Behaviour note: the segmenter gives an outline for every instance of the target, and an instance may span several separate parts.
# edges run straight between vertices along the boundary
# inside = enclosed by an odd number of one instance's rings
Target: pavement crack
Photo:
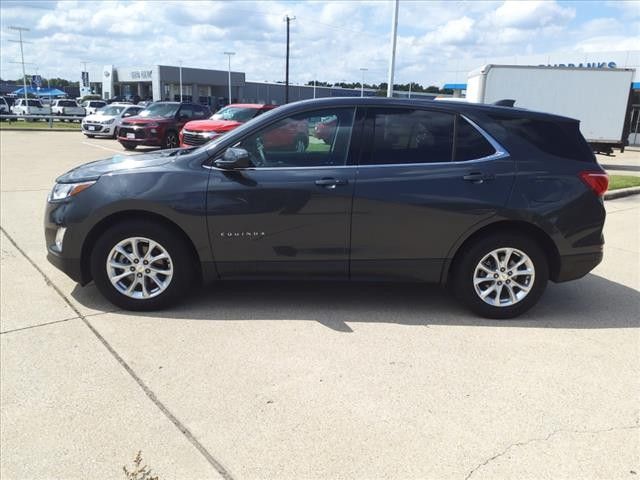
[[[57,285],[55,285],[42,269],[34,262],[1,225],[0,232],[5,235],[10,242],[20,253],[39,273],[43,278],[48,286],[54,289],[62,299],[76,314],[79,319],[83,322],[114,358],[134,380],[146,395],[156,406],[178,429],[185,437],[202,455],[206,460],[218,473],[224,480],[233,480],[233,476],[219,461],[215,459],[188,428],[170,411],[121,356],[87,319],[87,315],[83,315],[79,310],[60,289]]]
[[[79,319],[81,317],[75,316],[69,318],[47,322],[30,326],[13,329],[2,331],[0,331],[0,335],[22,331],[51,325],[70,321],[71,320]]]
[[[561,433],[580,434],[597,434],[620,430],[625,430],[640,429],[640,419],[637,419],[634,425],[616,427],[612,427],[604,429],[590,430],[582,430],[556,429],[544,437],[538,437],[519,442],[512,443],[498,453],[490,457],[477,465],[466,475],[464,480],[468,480],[479,470],[496,459],[501,457],[508,453],[512,448],[525,446],[532,443],[548,441],[550,439],[554,436]]]

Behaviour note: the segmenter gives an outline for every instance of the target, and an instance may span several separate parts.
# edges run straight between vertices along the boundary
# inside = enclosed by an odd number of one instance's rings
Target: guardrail
[[[36,115],[38,114],[30,115],[2,114],[0,117],[0,121],[4,121],[8,120],[9,122],[22,120],[27,121],[40,121],[45,120],[48,124],[49,128],[53,128],[54,121],[77,121],[80,123],[85,116],[76,116],[54,115]]]

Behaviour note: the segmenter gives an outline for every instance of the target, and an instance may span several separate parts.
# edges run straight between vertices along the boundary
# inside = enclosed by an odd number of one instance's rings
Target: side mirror
[[[219,168],[226,169],[233,169],[248,168],[252,166],[249,153],[245,150],[241,148],[227,148],[222,157],[214,161],[214,165]]]

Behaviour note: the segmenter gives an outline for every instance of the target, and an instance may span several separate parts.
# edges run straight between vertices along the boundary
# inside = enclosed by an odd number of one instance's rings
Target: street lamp
[[[362,73],[361,91],[361,95],[359,96],[363,97],[364,95],[364,86],[365,72],[369,70],[366,68],[360,68],[360,70]]]
[[[228,56],[228,104],[232,103],[231,97],[232,99],[231,78],[231,57],[236,54],[234,53],[236,52],[222,52],[225,53],[223,54]]]
[[[183,101],[183,93],[182,74],[182,60],[179,60],[179,79],[180,99],[180,103],[184,102]]]

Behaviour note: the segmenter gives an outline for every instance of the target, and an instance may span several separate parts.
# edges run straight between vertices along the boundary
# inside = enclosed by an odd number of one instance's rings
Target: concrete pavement
[[[605,262],[581,281],[549,286],[539,306],[519,320],[494,321],[472,317],[436,286],[375,284],[223,283],[204,288],[175,309],[151,314],[133,314],[117,310],[101,298],[93,286],[79,287],[46,262],[42,230],[43,203],[56,175],[77,164],[123,150],[115,141],[84,139],[79,133],[0,132],[2,258],[0,345],[1,478],[123,478],[122,465],[129,465],[138,449],[160,479],[235,478],[358,478],[517,478],[522,479],[631,478],[640,473],[640,327],[640,196],[607,202]]]

